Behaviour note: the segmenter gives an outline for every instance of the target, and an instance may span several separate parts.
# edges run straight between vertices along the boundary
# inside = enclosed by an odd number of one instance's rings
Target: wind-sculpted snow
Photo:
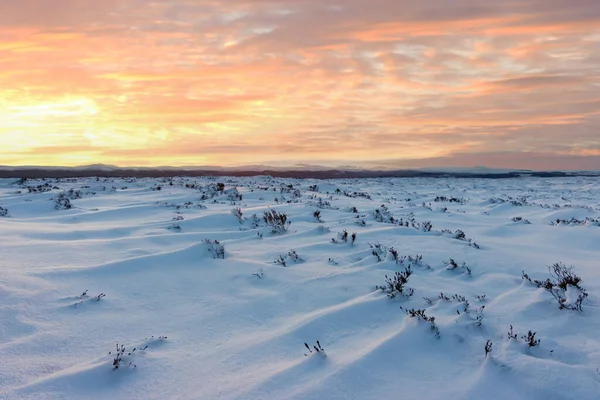
[[[308,180],[265,177],[231,178],[167,178],[0,179],[0,399],[376,399],[597,399],[600,392],[600,313],[599,308],[600,182],[595,178],[517,178],[508,180],[407,178]],[[559,280],[548,269],[560,265]]]

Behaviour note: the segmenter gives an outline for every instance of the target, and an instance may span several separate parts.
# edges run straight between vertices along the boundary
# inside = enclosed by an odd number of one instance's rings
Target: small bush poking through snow
[[[493,342],[492,344],[491,340],[487,340],[484,348],[485,354],[486,359],[489,353],[490,354],[492,352],[492,348]]]
[[[357,234],[353,232],[350,236],[346,229],[342,232],[337,234],[337,238],[333,238],[331,239],[332,243],[336,243],[337,244],[342,242],[344,243],[348,243],[349,239],[351,244],[354,244],[356,240]]]
[[[509,340],[516,340],[517,338],[517,334],[515,333],[512,325],[510,325],[510,328],[507,334]]]
[[[223,193],[229,201],[233,202],[242,200],[242,194],[240,194],[237,188],[230,188],[232,189],[224,190]]]
[[[414,294],[414,289],[404,287],[407,283],[409,278],[413,273],[409,265],[405,270],[401,272],[396,272],[391,278],[385,275],[386,285],[384,286],[376,286],[376,288],[385,292],[390,299],[394,298],[398,295],[409,297]]]
[[[424,232],[429,232],[432,230],[433,226],[431,222],[429,221],[423,221],[420,225],[420,229]]]
[[[232,210],[232,214],[238,219],[239,223],[243,223],[243,213],[241,209],[242,208],[237,207]]]
[[[299,263],[305,260],[299,255],[298,255],[296,251],[292,249],[285,255],[280,255],[273,263],[278,264],[284,267],[287,267],[287,261],[290,260],[295,263]]]
[[[561,263],[556,263],[549,267],[551,278],[547,278],[546,281],[532,280],[523,270],[522,275],[522,279],[526,280],[534,284],[539,288],[545,289],[552,295],[559,305],[559,309],[582,311],[582,303],[588,295],[587,291],[580,285],[582,280],[573,271],[573,267],[568,267]]]
[[[287,218],[287,215],[284,213],[278,213],[276,210],[270,209],[264,212],[263,221],[269,226],[273,228],[273,233],[282,233],[286,231],[291,223]]]
[[[284,267],[286,267],[287,266],[286,259],[287,258],[282,255],[281,255],[273,262],[276,264],[278,264]]]
[[[444,262],[445,266],[445,269],[451,271],[457,270],[461,270],[465,272],[469,275],[471,275],[472,271],[471,271],[470,267],[468,267],[464,261],[461,265],[457,264],[455,260],[451,258],[448,262]]]
[[[97,295],[90,298],[89,299],[88,293],[87,295],[88,291],[87,288],[78,298],[83,299],[79,301],[75,303],[74,302],[74,307],[76,307],[81,304],[83,304],[84,300],[82,300],[88,298],[88,301],[94,301],[98,302],[99,301],[107,295],[103,292]]]
[[[123,361],[123,359],[125,355],[126,350],[124,345],[119,345],[117,342],[116,346],[116,350],[112,365],[113,365],[113,369],[118,369]],[[136,351],[136,347],[130,352],[126,354],[129,356],[131,356]],[[136,365],[129,361],[128,365],[134,367],[132,368],[136,368]],[[109,355],[113,353],[109,352]]]
[[[322,223],[323,221],[321,219],[321,211],[319,210],[317,210],[313,212],[313,216],[316,221]]]
[[[454,233],[454,238],[460,240],[464,240],[466,239],[466,235],[463,230],[457,229]]]
[[[123,344],[119,345],[117,342],[116,349],[112,363],[114,370],[119,369],[123,363],[127,363],[127,366],[130,366],[136,369],[136,365],[131,361],[128,362],[128,360],[134,357],[136,353],[135,352],[145,351],[150,345],[145,345],[138,350],[135,346],[132,351],[128,352]],[[150,339],[153,340],[157,340],[162,341],[168,338],[165,336],[160,336],[156,339],[153,335]],[[113,355],[113,352],[109,352],[108,355]],[[144,339],[148,341],[148,338]]]
[[[314,349],[316,354],[320,354],[322,357],[326,357],[326,355],[325,351],[320,344],[319,340],[317,340],[315,345],[313,345],[313,349]],[[314,353],[313,352],[310,346],[305,342],[304,344],[307,349],[308,349],[309,353],[305,353],[304,355],[307,356],[310,354]]]
[[[389,250],[389,254],[392,256],[393,260],[397,263],[399,262],[399,255],[397,251],[392,246]]]
[[[399,307],[411,318],[416,318],[420,321],[425,321],[430,323],[430,329],[434,332],[435,336],[439,338],[440,334],[439,329],[435,323],[435,317],[426,315],[425,309],[406,309]]]
[[[528,331],[528,333],[526,337],[525,335],[521,338],[524,339],[530,348],[533,347],[539,346],[541,342],[541,339],[537,339],[535,338],[536,332]]]
[[[453,232],[451,230],[447,229],[443,229],[440,233],[445,234],[451,235],[454,239],[459,240],[465,242],[470,246],[477,249],[480,249],[480,246],[474,241],[466,236],[465,232],[459,229],[458,229]]]
[[[397,221],[384,203],[381,206],[373,211],[373,216],[376,221],[382,223],[389,223],[393,224],[397,222]]]
[[[0,217],[4,217],[8,216],[8,209],[1,207],[0,208]]]
[[[292,249],[288,252],[288,256],[291,260],[295,262],[299,262],[303,261],[302,257],[299,256],[296,251]]]
[[[368,243],[369,246],[372,250],[372,255],[376,257],[378,262],[384,261],[383,260],[388,252],[388,248],[378,242],[375,243]]]
[[[167,227],[167,229],[176,232],[181,232],[182,230],[181,226],[179,224],[175,223]]]
[[[258,272],[251,274],[255,276],[256,276],[260,279],[262,279],[264,277],[264,273],[263,268],[260,268]]]
[[[208,251],[210,251],[215,259],[224,259],[225,257],[225,252],[224,245],[222,245],[219,241],[215,240],[205,239],[204,241],[208,246]]]
[[[65,193],[60,193],[56,198],[55,196],[54,200],[55,205],[54,206],[56,210],[68,210],[72,208],[72,205],[69,198],[67,197]]]

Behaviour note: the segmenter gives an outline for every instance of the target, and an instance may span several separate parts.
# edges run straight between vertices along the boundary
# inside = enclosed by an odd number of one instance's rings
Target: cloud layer
[[[384,159],[389,167],[433,164],[464,165],[484,164],[497,167],[600,169],[600,8],[595,0],[517,0],[513,1],[431,0],[337,0],[151,0],[0,0],[0,156],[0,164],[40,164],[69,165],[102,162],[121,165],[178,165],[319,162],[350,164]]]

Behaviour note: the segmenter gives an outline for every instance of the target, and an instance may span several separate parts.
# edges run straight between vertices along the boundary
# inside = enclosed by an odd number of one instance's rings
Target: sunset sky
[[[189,0],[0,0],[0,165],[78,165],[102,163],[124,166],[282,164],[364,165],[380,167],[475,166],[551,169],[600,169],[600,0],[591,0]]]

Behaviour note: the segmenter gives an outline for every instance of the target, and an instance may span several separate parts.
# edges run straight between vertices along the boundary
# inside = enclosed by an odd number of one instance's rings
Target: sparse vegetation
[[[168,229],[175,232],[181,232],[182,230],[181,226],[179,224],[175,223],[167,227],[167,229]]]
[[[343,230],[343,232],[337,234],[337,238],[332,238],[331,241],[333,243],[337,243],[335,244],[342,243],[347,243],[350,241],[351,244],[354,244],[356,240],[357,234],[353,232],[350,236],[347,230]]]
[[[296,251],[292,249],[285,255],[279,255],[279,257],[273,262],[276,264],[280,265],[284,267],[287,267],[287,262],[290,261],[294,263],[299,263],[305,261],[302,257],[298,255]]]
[[[527,335],[523,335],[522,338],[527,344],[529,348],[539,346],[541,341],[540,339],[536,339],[536,332],[533,332],[530,330]]]
[[[264,277],[264,273],[263,268],[260,268],[258,272],[251,274],[255,276],[256,276],[260,279],[262,279]]]
[[[412,273],[410,266],[408,266],[404,271],[398,272],[391,276],[385,275],[385,279],[386,283],[384,286],[376,286],[376,290],[377,289],[381,290],[386,293],[388,297],[392,299],[399,295],[406,297],[411,297],[414,293],[414,289],[405,287]]]
[[[72,205],[70,200],[65,193],[60,193],[59,195],[54,198],[54,208],[57,210],[68,210],[72,208]]]
[[[411,318],[416,318],[420,321],[430,322],[430,329],[434,332],[435,336],[439,338],[440,334],[439,329],[435,323],[435,317],[426,315],[426,309],[404,309],[403,307],[399,307]]]
[[[584,301],[588,296],[587,292],[581,285],[581,278],[576,275],[573,271],[573,267],[568,267],[561,263],[556,263],[548,267],[551,276],[544,281],[531,279],[523,270],[522,275],[522,279],[548,291],[558,303],[560,309],[582,311],[582,305]]]
[[[596,348],[590,322],[594,316],[596,277],[581,278],[593,265],[593,217],[600,214],[597,178],[527,179],[527,186],[518,179],[442,179],[420,178],[325,179],[312,181],[274,176],[156,178],[23,179],[21,186],[9,185],[14,179],[1,181],[0,204],[11,209],[10,219],[3,219],[8,271],[3,319],[9,323],[6,364],[19,366],[18,354],[32,331],[48,328],[65,337],[72,333],[85,335],[75,341],[100,347],[100,366],[92,354],[78,354],[77,368],[57,369],[62,363],[37,364],[26,359],[23,368],[39,368],[44,379],[32,386],[17,376],[21,368],[8,368],[9,395],[22,394],[21,381],[33,396],[54,385],[57,396],[69,397],[69,385],[98,379],[100,392],[109,375],[119,380],[148,361],[152,380],[177,362],[178,356],[206,348],[218,356],[222,346],[236,345],[222,357],[208,357],[208,362],[227,362],[199,367],[204,358],[188,365],[202,375],[235,364],[241,368],[260,366],[260,360],[247,360],[269,350],[265,360],[279,356],[284,373],[254,382],[240,393],[221,387],[196,393],[200,398],[228,392],[257,397],[266,390],[276,397],[285,393],[285,381],[298,372],[306,376],[289,397],[328,395],[329,371],[352,364],[349,379],[365,368],[381,376],[380,356],[396,346],[405,360],[395,367],[411,366],[415,357],[441,364],[429,372],[452,371],[454,381],[435,380],[431,382],[499,388],[499,396],[512,393],[497,385],[526,374],[528,379],[517,382],[525,393],[558,393],[564,379],[544,381],[542,372],[552,368],[554,377],[579,377],[585,390],[569,385],[574,397],[583,398],[599,376],[585,373],[598,367],[589,356]],[[169,326],[177,335],[177,342],[152,355],[144,353],[153,342],[120,342],[144,327],[171,317]],[[558,262],[535,273],[530,261],[556,253],[572,243],[572,259],[582,270]],[[95,328],[118,325],[119,344],[103,343]],[[369,397],[364,385],[345,385],[340,397]],[[477,251],[467,232],[479,234],[486,251]],[[484,343],[486,361],[481,368],[474,364]],[[523,264],[522,280],[506,274]],[[59,360],[60,346],[53,346],[48,360]],[[305,358],[289,359],[300,350],[303,342]],[[201,270],[189,270],[189,262],[203,263]],[[494,193],[502,193],[495,203],[484,201]],[[332,352],[329,362],[318,336]],[[165,393],[174,393],[167,374]],[[421,369],[410,372],[410,380],[420,377]],[[309,379],[323,380],[316,391]],[[492,340],[500,341],[500,347],[492,354]],[[48,263],[48,271],[40,273],[39,263]],[[27,254],[32,245],[43,254]],[[0,217],[9,215],[8,209],[0,207]],[[111,299],[99,290],[110,287]],[[585,303],[587,314],[555,310],[581,311]],[[87,198],[96,190],[99,198]],[[453,362],[462,367],[453,372]],[[90,329],[76,328],[87,323]]]
[[[323,357],[327,357],[326,356],[325,350],[322,347],[318,339],[316,342],[317,343],[313,345],[314,353],[319,354]],[[313,351],[306,341],[304,344],[307,349],[308,349],[309,353],[305,353],[304,355],[307,356],[313,353]]]
[[[132,361],[136,354],[143,352],[149,348],[149,344],[146,344],[139,348],[135,347],[130,351],[127,351],[125,345],[117,343],[115,352],[110,351],[108,354],[113,356],[112,365],[114,370],[121,368],[125,362],[128,367],[136,368],[136,364]],[[160,336],[156,338],[153,335],[152,337],[144,339],[146,342],[151,341],[162,341],[167,339],[167,336]]]
[[[232,210],[232,214],[237,218],[240,224],[244,222],[243,215],[241,208],[237,207]]]
[[[587,225],[596,226],[600,226],[600,219],[587,217],[582,220],[576,219],[577,218],[572,218],[568,220],[562,219],[558,219],[551,221],[550,225],[555,226],[582,226]]]
[[[487,340],[484,348],[485,354],[485,358],[487,358],[488,354],[490,354],[492,352],[492,348],[493,342],[492,344],[491,340]]]
[[[467,266],[465,262],[459,265],[455,260],[451,258],[449,261],[444,262],[445,267],[443,267],[447,270],[452,271],[462,271],[463,273],[467,273],[469,276],[472,273],[471,268]]]
[[[264,212],[263,219],[267,226],[271,227],[273,233],[282,233],[286,232],[288,228],[291,223],[288,219],[286,213],[280,213],[272,209],[268,209],[270,210]]]
[[[321,219],[321,211],[319,210],[317,210],[313,212],[313,216],[316,221],[322,223],[323,221]]]
[[[378,262],[382,262],[384,258],[388,251],[388,248],[377,242],[373,243],[369,243],[368,245],[372,250],[372,254],[376,257]]]
[[[119,345],[117,342],[116,347],[116,349],[112,365],[113,365],[113,369],[118,369],[121,365],[126,354],[126,350],[124,345]],[[128,357],[135,353],[136,349],[135,347],[131,352],[127,353]],[[136,365],[129,361],[128,366],[133,366],[131,367],[136,368]],[[109,352],[109,355],[113,353]]]
[[[213,256],[213,258],[218,259],[224,259],[225,257],[225,249],[223,244],[216,240],[204,239],[204,243],[208,245],[208,250]]]

